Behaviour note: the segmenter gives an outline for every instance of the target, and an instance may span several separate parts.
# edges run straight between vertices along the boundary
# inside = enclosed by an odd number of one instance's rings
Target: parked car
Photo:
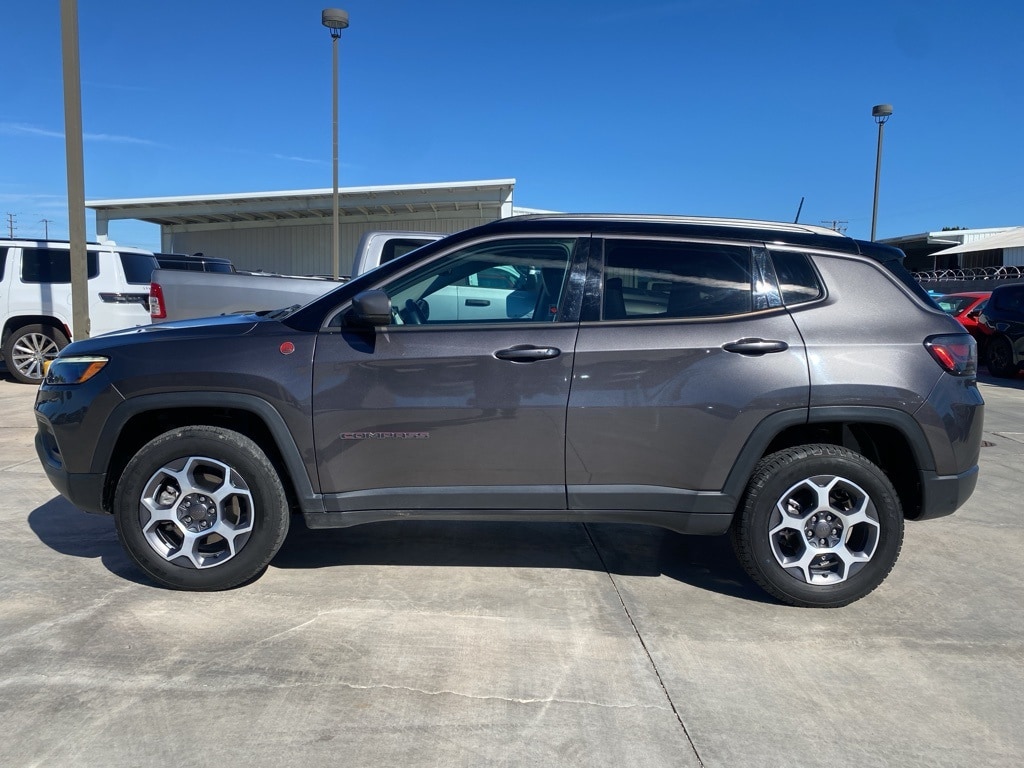
[[[42,380],[44,363],[53,359],[72,337],[72,315],[70,248],[68,241],[21,239],[0,239],[0,334],[2,357],[11,376],[21,383],[37,384]],[[87,246],[87,263],[90,333],[94,335],[149,323],[148,297],[150,280],[157,263],[151,251],[90,242]]]
[[[237,270],[229,259],[217,257],[208,257],[201,253],[191,254],[155,253],[160,268],[202,272],[233,273]]]
[[[687,534],[731,534],[738,559],[754,581],[779,600],[800,606],[839,607],[870,593],[891,572],[901,548],[905,521],[952,514],[976,485],[984,405],[976,384],[976,342],[934,304],[902,265],[902,252],[817,227],[736,220],[630,216],[545,215],[509,218],[449,236],[379,266],[299,308],[152,325],[137,331],[75,342],[54,361],[36,399],[37,453],[55,488],[84,510],[113,514],[120,540],[135,563],[156,582],[176,589],[213,590],[239,586],[261,574],[282,544],[295,510],[314,530],[387,520],[497,520],[643,523]],[[451,294],[452,287],[488,287],[493,296]]]
[[[994,376],[1005,378],[1011,378],[1016,376],[1024,363],[1024,283],[998,286],[994,289],[978,320],[979,324],[989,336],[985,358],[990,373]]]
[[[979,292],[964,292],[944,294],[935,298],[936,303],[945,311],[958,320],[976,340],[979,345],[979,350],[983,350],[989,335],[987,327],[980,325],[978,319],[990,296],[992,291],[981,291]]]

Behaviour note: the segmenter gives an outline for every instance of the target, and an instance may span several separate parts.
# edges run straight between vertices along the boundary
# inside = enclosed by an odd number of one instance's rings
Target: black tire
[[[12,331],[3,344],[3,358],[8,372],[21,383],[38,385],[44,377],[43,367],[44,361],[54,359],[60,351],[69,344],[69,339],[63,332],[52,326],[43,324],[28,324]]]
[[[844,606],[869,594],[886,578],[898,559],[903,539],[904,523],[901,505],[892,484],[878,467],[859,454],[838,446],[817,443],[784,450],[764,457],[756,467],[745,492],[731,535],[738,560],[753,580],[767,592],[783,602],[794,606],[831,608]]]
[[[1003,336],[996,336],[988,341],[986,355],[986,365],[991,375],[1001,378],[1013,378],[1017,375],[1018,367],[1013,360],[1013,347],[1009,339]]]
[[[279,473],[256,443],[239,433],[213,426],[188,426],[164,433],[143,446],[128,464],[118,482],[113,502],[118,537],[133,561],[154,580],[170,588],[200,591],[224,590],[249,582],[263,573],[285,539],[289,525],[289,508]]]

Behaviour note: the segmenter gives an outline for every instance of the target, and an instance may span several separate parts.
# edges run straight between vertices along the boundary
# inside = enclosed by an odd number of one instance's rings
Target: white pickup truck
[[[172,269],[157,269],[152,274],[149,302],[152,322],[158,322],[275,309],[299,303],[303,304],[331,290],[350,278],[346,277],[337,282],[330,278],[295,276],[246,272],[224,273],[203,272]],[[354,262],[352,276],[360,275],[391,259],[444,237],[438,233],[400,231],[378,231],[365,234],[361,240]]]

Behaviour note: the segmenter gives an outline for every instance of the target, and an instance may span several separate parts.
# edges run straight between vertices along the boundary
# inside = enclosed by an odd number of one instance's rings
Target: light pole
[[[322,24],[329,29],[332,39],[333,91],[333,163],[332,242],[333,278],[338,281],[340,273],[340,247],[338,175],[338,43],[342,30],[349,27],[349,17],[346,11],[338,9],[324,9],[322,13]]]
[[[881,104],[872,107],[872,115],[878,127],[878,141],[877,146],[873,208],[870,240],[874,241],[876,236],[876,229],[879,189],[884,125],[893,114],[893,107],[889,104]]]

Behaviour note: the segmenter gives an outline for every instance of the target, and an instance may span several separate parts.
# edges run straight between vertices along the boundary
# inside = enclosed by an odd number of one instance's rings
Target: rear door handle
[[[511,348],[495,351],[494,356],[499,359],[517,362],[533,362],[541,360],[552,359],[558,357],[561,353],[559,349],[551,347],[537,347],[530,345],[518,345]]]
[[[787,350],[789,346],[787,342],[779,340],[769,340],[757,338],[745,338],[735,341],[726,343],[722,345],[722,349],[728,352],[754,356],[759,356],[768,353],[781,352]]]
[[[482,299],[465,299],[465,306],[481,307],[485,307],[490,306],[490,300]]]

